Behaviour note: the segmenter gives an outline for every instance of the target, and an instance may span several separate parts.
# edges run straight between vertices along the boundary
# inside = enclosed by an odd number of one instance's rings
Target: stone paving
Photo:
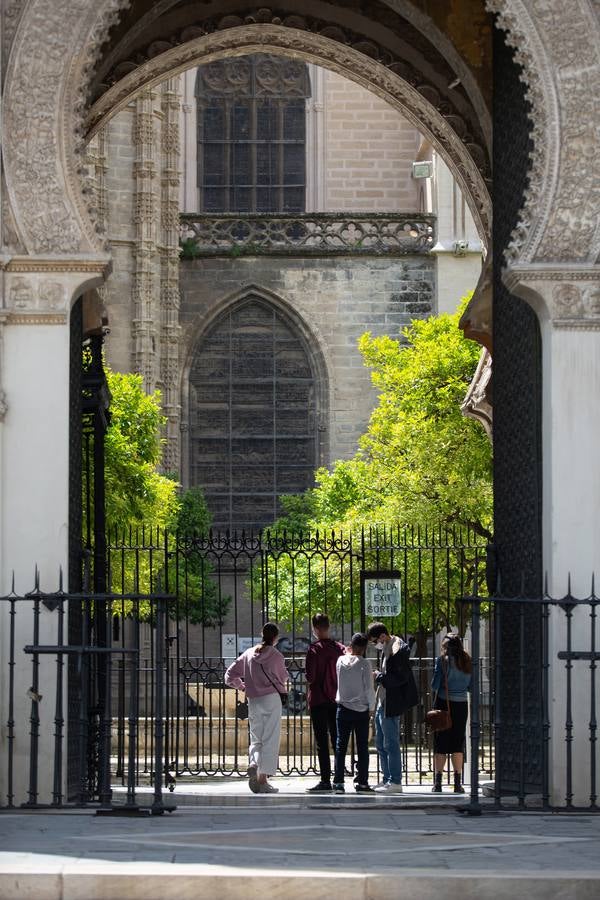
[[[279,795],[252,796],[243,782],[220,783],[215,779],[180,796],[167,794],[165,800],[181,803],[172,815],[145,818],[97,817],[93,811],[35,812],[3,811],[0,817],[0,898],[36,898],[56,900],[133,897],[156,898],[213,898],[326,897],[343,890],[345,899],[380,900],[389,897],[427,898],[443,894],[445,899],[542,897],[546,900],[596,900],[600,895],[600,816],[493,812],[488,806],[481,817],[468,817],[451,806],[466,800],[448,793],[436,797],[413,788],[392,798],[354,795],[314,797],[305,793],[306,779],[278,779]],[[149,792],[140,792],[140,803],[149,802]]]

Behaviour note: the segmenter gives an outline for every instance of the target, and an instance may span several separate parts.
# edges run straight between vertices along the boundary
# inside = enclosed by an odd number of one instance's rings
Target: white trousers
[[[278,693],[271,693],[262,697],[256,698],[248,698],[250,736],[249,755],[249,765],[256,765],[260,775],[272,775],[276,774],[278,767],[282,706],[280,697]]]

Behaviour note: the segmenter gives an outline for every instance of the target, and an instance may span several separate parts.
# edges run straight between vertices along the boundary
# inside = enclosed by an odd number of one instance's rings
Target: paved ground
[[[540,898],[547,900],[597,900],[600,896],[600,816],[586,815],[511,814],[486,811],[479,819],[466,816],[452,806],[465,800],[448,793],[439,798],[415,789],[394,798],[348,795],[317,798],[305,794],[306,779],[281,779],[278,796],[254,796],[243,783],[215,779],[165,798],[181,804],[175,813],[157,818],[99,818],[91,812],[1,812],[0,817],[0,897],[63,900],[105,898],[236,898],[329,898],[342,891],[344,900],[383,900],[388,897],[435,898]],[[141,803],[151,797],[142,791]]]

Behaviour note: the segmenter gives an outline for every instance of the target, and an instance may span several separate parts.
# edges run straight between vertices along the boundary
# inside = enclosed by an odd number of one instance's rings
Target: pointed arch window
[[[261,54],[217,61],[198,68],[196,87],[198,134],[198,179],[200,212],[303,212],[305,208],[306,160],[306,98],[310,96],[310,80],[306,64],[300,61]]]
[[[319,385],[308,345],[289,319],[274,305],[260,297],[252,295],[233,306],[216,322],[196,347],[190,371],[189,396],[190,482],[203,488],[216,530],[257,530],[270,524],[281,515],[280,494],[300,493],[313,485],[315,468],[322,462],[321,442],[324,437],[318,426]]]

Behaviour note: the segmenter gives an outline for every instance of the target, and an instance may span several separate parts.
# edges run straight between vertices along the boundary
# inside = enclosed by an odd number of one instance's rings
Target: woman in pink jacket
[[[282,706],[280,695],[287,693],[287,672],[283,655],[275,647],[280,633],[276,624],[267,621],[262,630],[262,643],[242,653],[225,673],[225,684],[239,690],[244,690],[248,701],[250,735],[248,776],[250,789],[255,793],[275,793],[279,790],[268,782],[268,776],[276,773],[278,767]]]

